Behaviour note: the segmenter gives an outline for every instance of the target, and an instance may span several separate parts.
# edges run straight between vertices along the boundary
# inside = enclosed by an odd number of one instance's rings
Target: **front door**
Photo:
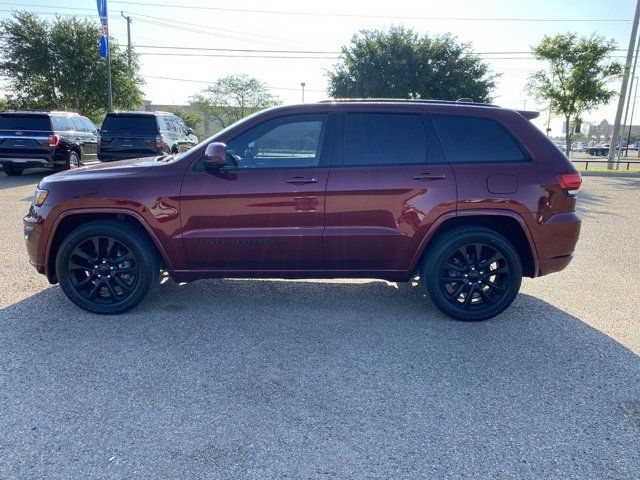
[[[422,239],[434,220],[444,213],[456,210],[456,184],[452,169],[445,161],[439,142],[428,119],[417,113],[344,113],[338,129],[344,142],[336,141],[336,166],[332,171],[327,186],[324,243],[325,264],[327,269],[357,271],[391,271],[408,270]]]
[[[256,271],[317,269],[322,267],[322,233],[324,225],[324,198],[329,169],[328,162],[330,153],[327,114],[285,116],[265,121],[226,143],[229,165],[215,172],[205,171],[200,161],[186,175],[182,186],[181,205],[184,243],[192,268],[202,270],[258,272]]]

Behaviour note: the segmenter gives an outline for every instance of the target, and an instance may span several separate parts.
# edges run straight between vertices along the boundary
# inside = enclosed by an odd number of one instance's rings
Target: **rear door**
[[[265,121],[232,139],[227,144],[230,165],[216,172],[205,171],[199,162],[184,178],[181,197],[181,211],[184,243],[192,268],[204,270],[259,271],[321,269],[322,265],[322,234],[324,218],[324,195],[329,171],[330,139],[327,113],[285,116]]]
[[[80,116],[70,116],[68,119],[71,126],[71,131],[66,132],[69,136],[70,141],[71,141],[80,147],[81,155],[83,160],[91,159],[93,147],[90,141],[90,135]]]
[[[101,154],[112,155],[118,158],[132,158],[157,155],[156,137],[159,133],[155,115],[118,113],[120,114],[108,114],[103,122],[101,130]]]
[[[0,159],[11,160],[19,163],[21,159],[32,159],[37,160],[50,157],[49,136],[52,132],[51,120],[49,116],[45,114],[0,113]]]
[[[81,117],[82,122],[86,133],[85,138],[85,143],[87,147],[88,155],[88,160],[95,160],[97,155],[97,127],[89,119],[85,117]]]
[[[324,253],[326,268],[371,271],[407,270],[429,227],[443,213],[456,210],[456,185],[452,169],[446,162],[432,125],[419,113],[373,112],[345,112],[341,116],[340,126],[342,141],[337,141],[335,153],[337,164],[332,169],[327,187],[324,241]]]

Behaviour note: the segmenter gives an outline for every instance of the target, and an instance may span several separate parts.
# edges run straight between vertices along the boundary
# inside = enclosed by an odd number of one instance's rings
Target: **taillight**
[[[157,135],[156,138],[156,148],[157,148],[161,149],[163,146],[163,140],[161,135]]]
[[[579,172],[573,172],[571,173],[556,174],[555,176],[561,188],[566,191],[570,194],[575,194],[580,187],[582,181],[581,176]]]
[[[61,137],[57,134],[53,134],[49,136],[49,147],[53,147],[54,148],[58,146],[60,142]]]

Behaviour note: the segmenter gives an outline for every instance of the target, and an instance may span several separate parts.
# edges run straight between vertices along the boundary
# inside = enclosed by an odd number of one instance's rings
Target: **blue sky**
[[[472,1],[468,0],[428,1],[341,1],[305,2],[286,0],[264,2],[241,0],[231,2],[195,0],[109,0],[110,31],[122,44],[126,44],[126,23],[119,12],[132,16],[132,40],[141,56],[141,72],[146,82],[143,88],[146,98],[156,103],[179,104],[220,76],[235,73],[246,73],[262,80],[286,103],[300,102],[300,82],[306,82],[306,101],[314,101],[326,98],[326,72],[336,61],[334,53],[305,54],[311,58],[255,58],[220,56],[193,56],[198,54],[217,55],[258,55],[248,52],[189,50],[150,48],[165,46],[174,47],[260,50],[293,50],[336,52],[359,30],[367,28],[385,28],[391,25],[404,25],[420,32],[433,34],[452,33],[461,41],[470,42],[476,52],[482,52],[494,72],[502,74],[495,92],[495,103],[508,107],[534,109],[543,109],[523,91],[528,77],[539,65],[527,55],[501,52],[526,52],[546,35],[570,31],[588,35],[594,32],[616,40],[620,49],[627,50],[635,4],[632,0],[595,1],[591,0],[541,0],[530,2],[499,0]],[[0,16],[5,17],[16,8],[48,13],[90,15],[98,24],[95,2],[88,0],[65,2],[57,0],[0,0]],[[615,107],[614,103],[585,116],[588,121],[613,120]],[[553,134],[560,134],[561,122],[552,121]],[[625,51],[615,53],[623,57]]]

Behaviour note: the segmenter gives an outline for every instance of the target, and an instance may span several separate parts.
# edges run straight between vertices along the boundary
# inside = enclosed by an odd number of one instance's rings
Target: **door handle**
[[[412,178],[416,180],[434,180],[443,179],[446,177],[445,174],[441,173],[440,174],[427,172],[421,172],[421,173],[414,175]]]
[[[318,179],[314,177],[294,177],[286,180],[286,183],[299,185],[306,184],[314,183],[318,183]]]

